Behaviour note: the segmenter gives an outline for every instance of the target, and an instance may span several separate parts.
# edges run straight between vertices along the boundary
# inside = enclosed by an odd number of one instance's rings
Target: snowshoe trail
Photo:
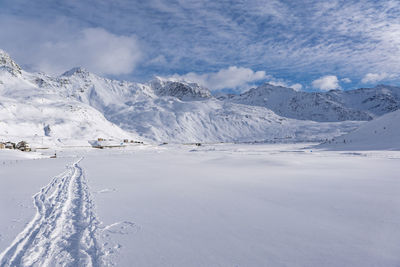
[[[6,250],[0,254],[0,266],[102,266],[103,249],[97,238],[98,221],[94,212],[94,205],[90,197],[87,183],[82,169],[79,165],[80,160],[67,167],[66,171],[53,179],[50,183],[33,196],[35,206],[37,211],[34,217]]]

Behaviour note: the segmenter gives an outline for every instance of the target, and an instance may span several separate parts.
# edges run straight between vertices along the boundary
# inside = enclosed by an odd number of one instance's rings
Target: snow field
[[[399,152],[331,152],[303,149],[304,145],[227,145],[181,146],[169,145],[158,147],[147,146],[140,149],[122,150],[63,151],[58,154],[63,157],[53,160],[32,160],[37,169],[44,169],[55,162],[61,174],[65,168],[59,163],[72,162],[77,153],[84,154],[84,158],[79,164],[85,175],[83,192],[90,193],[94,206],[97,237],[101,259],[105,265],[126,266],[396,266],[400,263],[399,250],[400,231],[398,225],[400,218],[400,182],[397,171],[400,158]],[[18,233],[24,233],[24,229],[33,216],[26,216],[14,231],[15,236],[1,242],[2,250],[12,247],[12,241]],[[38,172],[28,176],[42,187],[50,182],[52,175]],[[25,194],[1,209],[2,214],[21,209],[17,204],[30,198]],[[83,259],[70,252],[71,258],[61,257],[67,266]],[[10,218],[2,219],[0,229],[9,229],[14,223]],[[0,179],[2,189],[4,183],[26,190],[21,184],[13,185],[14,179]],[[32,260],[33,244],[30,250],[20,250],[21,254]],[[55,251],[68,253],[71,247],[55,245]],[[80,195],[76,190],[59,190],[72,196],[71,200]],[[7,169],[8,174],[13,173],[16,180],[21,179],[17,170]],[[80,179],[72,179],[70,185],[76,188]],[[71,203],[65,206],[67,211],[76,212]],[[45,257],[37,257],[38,262],[44,262]],[[67,218],[58,221],[69,225]],[[61,232],[55,236],[69,238]],[[20,218],[14,212],[14,218]],[[14,199],[9,194],[7,199]]]

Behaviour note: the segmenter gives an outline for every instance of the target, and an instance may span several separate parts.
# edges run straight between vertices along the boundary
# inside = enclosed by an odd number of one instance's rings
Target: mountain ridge
[[[41,136],[55,140],[79,138],[83,142],[89,138],[105,137],[118,138],[131,138],[145,140],[152,142],[175,142],[179,143],[192,142],[292,142],[319,141],[335,137],[353,130],[362,125],[363,121],[320,122],[294,119],[281,116],[271,109],[251,104],[236,103],[230,99],[215,98],[209,90],[194,83],[157,78],[147,83],[139,83],[107,79],[92,73],[78,66],[56,77],[50,76],[44,73],[30,73],[22,70],[20,75],[15,76],[6,69],[0,70],[0,103],[4,108],[0,118],[9,123],[0,125],[0,135],[6,136],[11,134],[4,128],[12,128],[22,133],[28,133],[32,136]],[[6,107],[14,105],[17,109],[28,110],[19,114],[10,111]],[[50,135],[45,133],[44,126],[53,129]],[[280,92],[291,92],[292,89],[281,87]],[[27,103],[19,106],[19,102]],[[35,112],[27,112],[33,108]],[[62,131],[63,127],[70,130]],[[37,115],[32,117],[31,113]]]
[[[311,92],[297,91],[293,89],[280,86],[276,86],[266,83],[256,88],[253,88],[239,95],[218,96],[220,100],[249,105],[262,106],[270,109],[282,116],[290,118],[323,122],[327,122],[351,120],[357,120],[362,121],[367,120],[371,120],[386,113],[400,109],[400,87],[379,85],[374,88],[361,88],[347,91],[333,90],[326,92]]]

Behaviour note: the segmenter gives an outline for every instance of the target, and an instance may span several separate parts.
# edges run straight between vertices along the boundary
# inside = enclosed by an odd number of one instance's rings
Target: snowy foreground
[[[57,151],[58,159],[50,159],[40,154],[0,150],[0,266],[54,266],[58,265],[77,266],[275,266],[400,266],[400,151],[331,152],[306,149],[304,144],[290,145],[225,145],[187,146],[140,146],[122,150],[73,150]]]

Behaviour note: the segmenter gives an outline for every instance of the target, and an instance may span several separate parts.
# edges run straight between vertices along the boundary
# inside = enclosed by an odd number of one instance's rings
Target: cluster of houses
[[[125,139],[124,138],[123,143],[130,143],[143,144],[143,142],[141,141],[137,141]],[[113,141],[115,140],[111,139],[98,138],[97,140],[98,142],[109,141]]]
[[[144,144],[142,143],[144,142],[125,139],[122,141],[111,139],[98,138],[97,140],[89,141],[92,147],[101,149],[106,148],[115,148],[124,147],[128,145],[129,144]]]
[[[124,139],[122,142],[111,139],[98,138],[97,141],[91,142],[92,147],[99,148],[123,147],[129,144],[143,144],[143,142],[139,141]],[[21,141],[17,143],[11,142],[12,141],[2,142],[0,140],[0,149],[16,149],[18,150],[27,152],[32,151],[32,149],[26,141]]]
[[[16,149],[27,152],[31,151],[31,147],[29,145],[26,141],[21,141],[17,143],[14,143],[9,141],[7,142],[0,142],[0,149]]]

